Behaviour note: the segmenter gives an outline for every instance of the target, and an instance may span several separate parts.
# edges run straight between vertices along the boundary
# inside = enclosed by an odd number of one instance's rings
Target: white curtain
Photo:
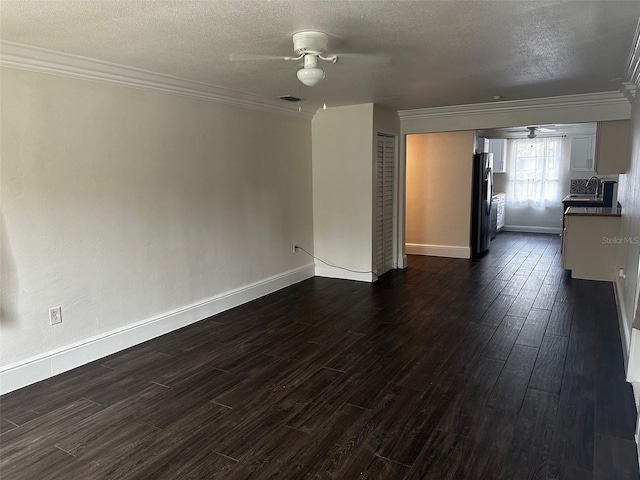
[[[510,140],[509,151],[510,159],[509,163],[513,172],[509,179],[509,191],[507,197],[509,203],[515,207],[534,207],[538,208],[551,207],[559,207],[561,199],[561,189],[560,178],[562,162],[562,144],[560,136],[555,138],[515,139]]]

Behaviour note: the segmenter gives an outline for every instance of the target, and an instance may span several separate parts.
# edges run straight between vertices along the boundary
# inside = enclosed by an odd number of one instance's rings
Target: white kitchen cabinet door
[[[571,171],[594,171],[595,147],[595,135],[578,135],[571,138],[571,143],[570,166]]]
[[[489,152],[493,154],[493,173],[506,173],[506,139],[489,139]]]

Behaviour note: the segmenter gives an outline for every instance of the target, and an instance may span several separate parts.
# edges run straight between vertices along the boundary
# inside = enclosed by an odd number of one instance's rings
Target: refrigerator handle
[[[487,215],[489,215],[491,210],[493,199],[493,184],[492,169],[488,167],[487,171],[488,185],[487,193],[489,198],[488,199],[488,204]]]

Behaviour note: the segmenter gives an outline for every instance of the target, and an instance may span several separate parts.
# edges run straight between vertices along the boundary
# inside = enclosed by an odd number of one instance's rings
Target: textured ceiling
[[[639,1],[416,1],[331,0],[319,1],[289,0],[215,0],[201,1],[171,0],[149,1],[117,0],[1,0],[0,5],[0,39],[64,52],[193,80],[236,91],[272,98],[287,94],[304,98],[310,105],[326,102],[328,106],[375,102],[401,109],[407,109],[491,101],[496,94],[507,100],[619,90],[640,12]],[[330,51],[391,54],[391,62],[383,66],[351,64],[347,61],[323,65],[327,78],[316,87],[305,87],[296,80],[296,63],[281,61],[228,62],[230,53],[292,54],[291,33],[306,29],[322,30],[330,35]]]

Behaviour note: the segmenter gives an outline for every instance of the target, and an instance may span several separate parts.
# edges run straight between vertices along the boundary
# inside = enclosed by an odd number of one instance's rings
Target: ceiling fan
[[[258,54],[230,54],[229,59],[233,61],[274,60],[303,61],[303,66],[297,72],[297,77],[305,86],[315,86],[325,78],[325,72],[320,66],[319,60],[332,63],[336,63],[339,59],[350,60],[374,64],[387,63],[390,59],[390,55],[346,54],[328,53],[328,44],[329,38],[326,33],[311,30],[294,33],[292,38],[295,56],[262,55]]]
[[[546,125],[536,125],[524,127],[520,127],[511,129],[506,129],[506,133],[513,134],[523,135],[527,133],[526,137],[532,139],[536,138],[540,134],[548,135],[557,132],[557,129],[555,128],[555,124],[550,124]]]

